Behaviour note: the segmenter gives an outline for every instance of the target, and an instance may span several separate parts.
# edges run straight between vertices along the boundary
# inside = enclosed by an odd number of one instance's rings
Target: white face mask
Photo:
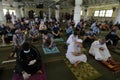
[[[26,51],[24,49],[24,53],[29,53],[30,51],[30,49]]]

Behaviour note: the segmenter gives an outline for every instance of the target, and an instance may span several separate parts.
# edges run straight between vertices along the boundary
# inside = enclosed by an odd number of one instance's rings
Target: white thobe
[[[16,15],[11,15],[12,20],[11,18],[12,24],[15,24],[15,19],[16,21],[15,16]]]
[[[77,41],[78,37],[79,36],[74,36],[72,33],[67,40],[67,42],[65,43],[70,44],[73,42]]]
[[[102,60],[106,61],[110,56],[111,58],[110,52],[109,52],[107,47],[106,44],[102,44],[102,46],[99,41],[94,41],[91,46],[89,52],[90,54],[94,56],[96,60]],[[104,50],[100,50],[101,46]]]
[[[77,61],[86,62],[87,60],[87,58],[85,54],[82,54],[78,56],[73,55],[73,52],[80,52],[80,50],[81,50],[79,45],[78,45],[73,42],[68,46],[67,54],[66,52],[66,57],[70,62],[72,64],[76,63]]]

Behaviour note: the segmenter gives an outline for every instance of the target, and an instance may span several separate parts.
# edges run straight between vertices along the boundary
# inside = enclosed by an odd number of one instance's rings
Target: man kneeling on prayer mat
[[[54,39],[53,38],[52,34],[51,34],[46,31],[45,33],[44,31],[43,40],[43,47],[46,48],[51,48],[55,47]]]
[[[41,56],[34,46],[31,45],[27,42],[25,42],[22,47],[21,51],[19,52],[19,56],[17,56],[16,62],[15,73],[17,74],[21,74],[23,76],[24,80],[28,79],[30,76],[36,73],[40,73],[41,75],[42,71],[41,69],[42,67],[42,63]]]
[[[106,45],[106,40],[102,38],[103,39],[100,39],[96,41],[93,42],[90,48],[89,53],[94,56],[96,60],[101,61],[106,64],[111,64],[112,63],[117,64],[112,58],[110,53]]]
[[[80,62],[86,62],[87,60],[87,58],[85,54],[83,54],[82,47],[83,49],[82,44],[82,40],[80,39],[78,39],[74,42],[70,43],[67,50],[66,57],[70,62],[72,64],[74,64],[74,67],[77,67]]]

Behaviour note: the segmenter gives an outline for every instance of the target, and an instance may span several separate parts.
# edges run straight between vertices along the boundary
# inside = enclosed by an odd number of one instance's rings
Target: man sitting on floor
[[[56,23],[52,29],[52,33],[55,39],[58,38],[62,37],[60,35],[60,29],[58,24]]]
[[[92,43],[90,48],[89,53],[94,56],[96,60],[105,61],[107,61],[111,59],[111,55],[106,45],[106,40],[104,39],[100,39],[96,41],[95,41]]]
[[[74,64],[74,67],[77,67],[80,62],[86,62],[87,60],[87,58],[85,54],[83,54],[82,47],[82,40],[81,39],[77,39],[77,41],[73,42],[70,44],[69,44],[66,55],[67,59],[69,60],[71,64]]]
[[[42,67],[42,63],[41,56],[35,47],[26,42],[25,42],[22,47],[22,48],[19,53],[19,57],[18,55],[16,61],[15,73],[18,74],[22,74],[24,79],[26,80],[26,78],[28,78],[32,75],[36,73],[42,73],[41,69]]]
[[[111,46],[112,48],[116,48],[118,44],[118,42],[120,39],[120,37],[116,34],[117,30],[116,29],[112,29],[112,31],[107,34],[105,38],[106,38],[107,42],[107,44],[106,42],[107,46]]]
[[[26,39],[25,40],[25,35],[21,29],[22,28],[18,28],[15,32],[14,36],[13,34],[13,39],[14,49],[12,55],[11,53],[11,57],[14,57],[15,53],[16,53],[18,52],[25,41]],[[18,54],[15,55],[17,56]]]
[[[44,31],[43,40],[43,47],[48,48],[53,48],[55,46],[54,41],[52,34],[51,34],[46,31],[45,33]]]
[[[96,36],[93,32],[91,28],[90,31],[84,35],[83,47],[86,48],[90,46],[91,46],[91,44],[95,41],[96,37]]]
[[[93,42],[90,48],[89,53],[94,56],[96,60],[100,61],[106,65],[108,66],[109,65],[116,66],[114,65],[120,66],[120,63],[112,59],[112,57],[106,45],[106,40],[104,39],[100,39],[98,40]]]
[[[33,42],[38,40],[39,38],[39,32],[37,28],[37,26],[33,26],[29,33],[30,40],[31,38]]]
[[[76,31],[74,31],[74,33],[69,36],[66,42],[68,45],[72,43],[73,42],[74,42],[78,39],[78,35]]]

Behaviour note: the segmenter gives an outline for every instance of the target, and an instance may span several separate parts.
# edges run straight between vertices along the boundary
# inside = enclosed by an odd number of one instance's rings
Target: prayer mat
[[[64,41],[63,38],[57,38],[53,40],[56,42],[60,42]]]
[[[42,65],[42,73],[38,73],[34,74],[33,75],[29,77],[30,78],[26,80],[47,80],[46,76],[45,67],[46,66]],[[24,80],[22,75],[20,74],[16,74],[14,73],[12,77],[12,80]]]
[[[120,72],[120,63],[114,61],[113,63],[113,61],[105,62],[99,61],[106,66],[106,67],[115,72]]]
[[[114,72],[120,72],[120,63],[116,61],[112,62],[114,61],[104,62],[106,61],[101,61],[95,60],[101,63],[109,69]],[[93,57],[95,56],[91,55],[89,55]]]
[[[93,68],[90,64],[86,63],[80,63],[76,68],[71,64],[70,63],[66,58],[64,60],[66,64],[69,68],[73,74],[74,74],[77,79],[78,80],[94,80],[100,77],[101,75],[98,71]]]
[[[46,80],[45,77],[45,75],[43,74],[35,74],[31,76],[30,77],[30,78],[26,80]],[[22,76],[23,75],[14,74],[12,80],[24,80]]]
[[[60,52],[57,47],[54,47],[50,49],[48,48],[43,48],[44,53],[47,54],[59,53]]]

